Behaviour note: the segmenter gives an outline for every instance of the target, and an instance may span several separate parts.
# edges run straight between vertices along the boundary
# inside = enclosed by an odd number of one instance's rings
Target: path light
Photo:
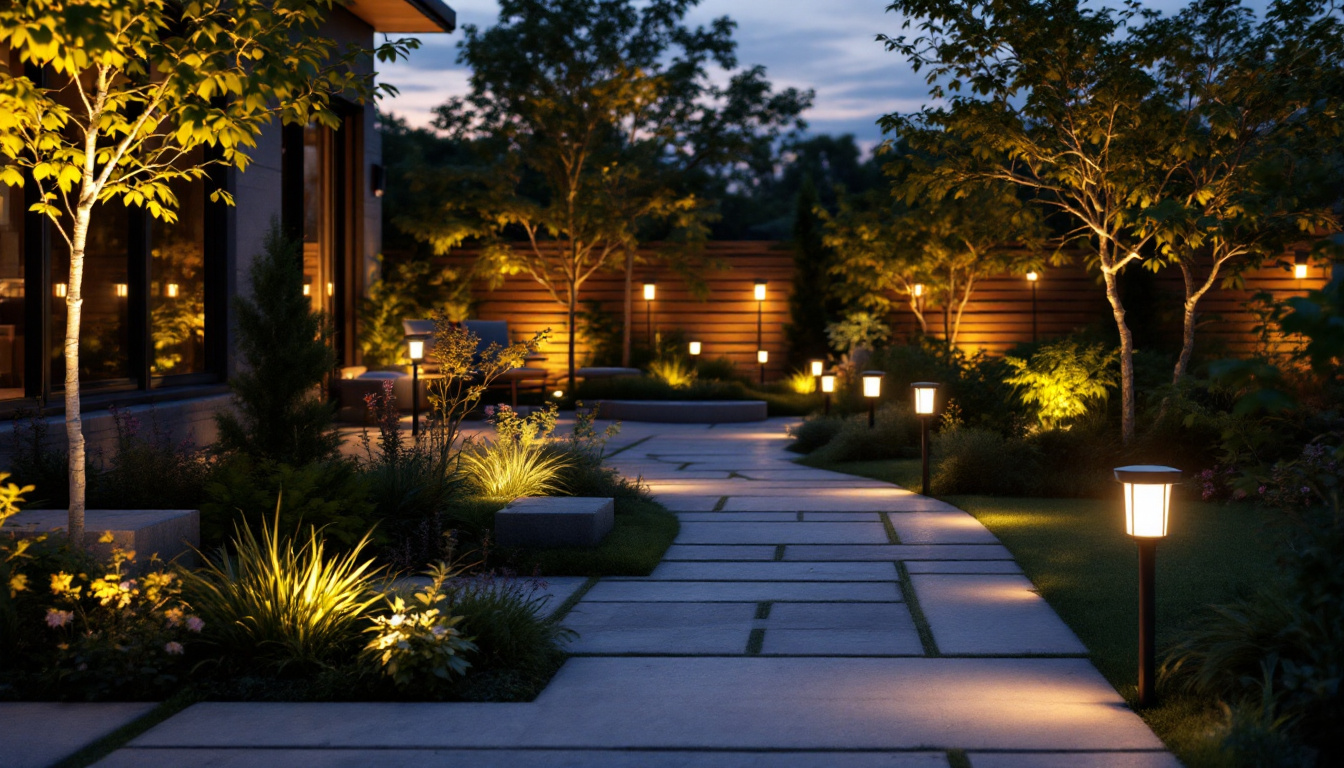
[[[694,357],[700,355],[702,350],[702,343],[699,341],[691,341],[689,344],[689,354]]]
[[[1031,287],[1032,303],[1032,342],[1036,343],[1038,339],[1037,326],[1037,289],[1039,277],[1038,272],[1032,271],[1026,274],[1026,279]]]
[[[757,361],[760,367],[760,381],[762,385],[765,383],[765,367],[768,362],[769,354],[767,350],[762,349],[758,349],[757,354]]]
[[[885,374],[881,371],[869,370],[861,373],[863,395],[869,402],[869,416],[868,423],[870,429],[875,427],[875,413],[876,403],[881,394],[882,380]]]
[[[761,364],[760,373],[760,382],[763,386],[765,382],[765,357],[766,353],[763,346],[763,307],[766,296],[766,289],[767,281],[757,279],[754,284],[753,296],[758,305],[757,340],[758,360]]]
[[[1137,541],[1139,557],[1139,648],[1138,691],[1139,705],[1145,707],[1153,705],[1155,697],[1155,561],[1157,541],[1167,535],[1172,485],[1180,480],[1181,472],[1171,467],[1148,465],[1133,465],[1114,469],[1115,479],[1122,484],[1125,503],[1125,532]]]
[[[814,392],[820,391],[820,379],[824,370],[824,360],[810,360],[810,374],[814,379]]]
[[[552,391],[552,396],[557,399],[562,399],[564,396],[564,390],[556,390]]]
[[[649,280],[643,283],[643,297],[646,302],[646,342],[652,351],[653,345],[653,337],[651,316],[652,308],[656,295],[656,285],[655,281]]]
[[[412,437],[418,437],[418,369],[425,352],[425,344],[424,335],[408,335],[406,339],[408,346],[408,355],[412,362],[413,373],[412,390],[412,410],[413,414],[412,425]]]
[[[929,454],[929,430],[931,419],[935,412],[935,406],[936,394],[941,385],[935,382],[916,382],[911,385],[914,395],[915,412],[921,422],[922,495],[928,495],[930,483]]]
[[[1306,258],[1299,254],[1295,259],[1293,271],[1294,278],[1299,280],[1306,279],[1309,274],[1309,264]]]
[[[913,287],[913,295],[916,299],[922,297],[924,290],[924,285],[917,283]]]
[[[830,413],[831,397],[835,390],[836,378],[835,374],[823,374],[820,378],[820,386],[824,401],[824,415],[829,417]]]

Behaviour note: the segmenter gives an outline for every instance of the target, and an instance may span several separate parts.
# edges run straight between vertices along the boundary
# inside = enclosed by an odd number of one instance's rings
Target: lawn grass
[[[1133,706],[1136,700],[1137,652],[1137,557],[1135,543],[1123,532],[1123,510],[1118,493],[1115,499],[1051,499],[972,496],[949,496],[942,499],[972,514],[1003,542],[1042,595],[1085,644],[1096,667]],[[1157,640],[1160,660],[1186,626],[1206,605],[1230,601],[1240,591],[1269,579],[1280,538],[1268,528],[1265,510],[1248,505],[1220,505],[1178,499],[1174,501],[1170,536],[1159,545],[1157,564]],[[1159,683],[1159,704],[1139,712],[1161,739],[1189,766],[1210,766],[1222,764],[1214,737],[1220,717],[1215,703],[1168,689]],[[834,463],[824,468],[918,488],[920,467],[918,460]]]
[[[528,552],[525,558],[535,565],[542,576],[648,576],[657,565],[679,531],[679,523],[676,516],[655,501],[618,497],[613,529],[598,547],[592,549],[578,548],[560,548]]]

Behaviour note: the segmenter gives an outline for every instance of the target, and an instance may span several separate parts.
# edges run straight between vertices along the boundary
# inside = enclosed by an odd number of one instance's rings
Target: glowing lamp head
[[[1134,465],[1114,469],[1115,479],[1122,484],[1125,502],[1126,534],[1138,538],[1159,538],[1167,536],[1172,485],[1180,480],[1181,471],[1170,467],[1149,465]]]
[[[936,393],[941,385],[935,382],[916,382],[911,385],[915,399],[915,414],[922,416],[929,416],[935,412],[935,403]]]
[[[885,374],[881,371],[869,370],[871,371],[864,371],[861,375],[863,391],[863,396],[867,398],[878,398],[881,394],[882,381]]]
[[[761,280],[757,280],[754,285],[754,299],[759,302],[766,300],[766,289],[767,281]]]
[[[68,293],[68,283],[55,283],[53,286],[54,296],[61,298],[65,298]]]
[[[558,399],[562,399],[564,396],[564,390],[556,390],[551,393],[554,398]]]
[[[311,296],[312,290],[310,283],[305,282],[302,287],[302,295],[306,297]]]
[[[924,286],[918,283],[913,286],[913,296],[917,298],[922,297],[924,290]]]
[[[115,286],[115,297],[124,298],[128,296],[128,284],[124,283],[117,283]]]
[[[810,363],[810,373],[814,378],[822,376],[824,369],[824,361],[820,360],[812,360]]]
[[[165,287],[165,296],[172,298],[177,298],[179,295],[180,289],[178,284],[174,283],[168,283]]]
[[[656,283],[652,281],[648,281],[643,284],[643,298],[647,301],[653,301],[656,296]]]
[[[1026,273],[1026,280],[1033,283],[1037,282],[1039,278],[1039,274],[1034,271]]]
[[[327,292],[327,296],[334,296],[334,283],[329,282],[326,284]]]
[[[702,343],[699,341],[691,341],[689,344],[689,354],[693,356],[700,356],[702,349]]]
[[[1298,263],[1294,265],[1294,277],[1299,280],[1307,278],[1308,276],[1309,265],[1305,263]]]
[[[418,361],[424,358],[425,342],[422,337],[407,337],[408,349],[408,356],[414,361]]]
[[[835,393],[836,377],[834,374],[825,374],[821,376],[821,391],[824,393]]]
[[[757,355],[757,359],[758,363],[763,365],[768,362],[769,354],[767,350],[758,350]]]

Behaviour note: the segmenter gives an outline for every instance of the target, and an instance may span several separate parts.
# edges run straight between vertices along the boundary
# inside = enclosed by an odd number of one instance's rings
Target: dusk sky
[[[814,106],[806,115],[811,133],[853,133],[866,148],[883,139],[875,119],[888,112],[917,110],[926,100],[927,87],[898,54],[888,53],[874,38],[879,32],[900,35],[902,17],[884,11],[890,0],[705,0],[688,16],[688,24],[704,24],[723,14],[737,21],[739,65],[763,64],[774,87],[814,88],[816,93]],[[401,88],[401,96],[383,101],[380,108],[407,118],[414,125],[428,124],[430,110],[450,96],[467,92],[467,72],[455,63],[460,32],[449,34],[420,36],[423,47],[411,54],[410,62],[383,66],[380,79]],[[457,13],[458,24],[488,27],[497,20],[496,0],[447,0]],[[1168,13],[1184,5],[1178,0],[1161,0],[1147,5]],[[1250,5],[1263,8],[1262,1]]]

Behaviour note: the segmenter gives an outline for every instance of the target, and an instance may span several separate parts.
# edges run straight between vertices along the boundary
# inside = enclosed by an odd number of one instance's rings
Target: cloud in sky
[[[704,0],[688,14],[687,22],[699,26],[725,14],[736,21],[739,66],[764,65],[774,87],[812,88],[816,93],[814,107],[805,114],[811,133],[853,133],[863,146],[872,146],[884,138],[875,120],[886,113],[915,111],[926,102],[927,86],[898,54],[888,52],[874,39],[878,33],[901,35],[902,16],[884,11],[890,0]],[[421,36],[422,48],[412,53],[408,62],[383,66],[379,79],[401,89],[399,97],[382,101],[380,108],[406,117],[412,125],[427,125],[433,108],[452,96],[468,92],[468,72],[455,62],[460,33]],[[483,28],[495,23],[499,9],[495,0],[447,0],[458,15],[459,27],[471,23]],[[1185,4],[1179,0],[1155,0],[1146,4],[1169,15]],[[1264,6],[1264,0],[1246,3],[1259,12]]]

